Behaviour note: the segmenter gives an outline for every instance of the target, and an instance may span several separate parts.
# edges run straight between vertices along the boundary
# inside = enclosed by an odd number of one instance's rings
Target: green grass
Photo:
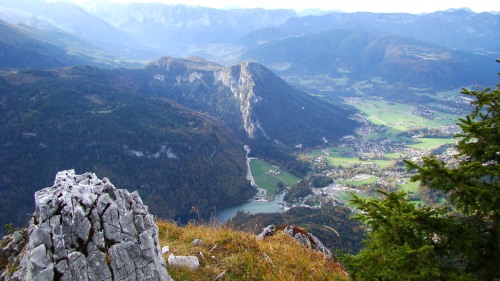
[[[200,259],[200,267],[196,270],[191,270],[186,267],[172,267],[168,265],[168,271],[174,280],[213,280],[224,271],[226,276],[219,280],[262,280],[285,281],[314,280],[334,281],[349,280],[340,263],[325,258],[320,254],[299,244],[281,231],[276,231],[276,235],[266,237],[262,240],[257,239],[253,233],[234,230],[224,226],[210,227],[203,224],[196,225],[192,224],[182,227],[172,222],[166,221],[157,221],[158,230],[158,238],[160,246],[168,245],[171,251],[163,256],[166,260],[171,253],[176,256],[197,255]],[[203,242],[195,246],[192,242],[196,238]]]
[[[353,149],[348,147],[331,147],[327,149],[328,153],[327,162],[330,166],[348,166],[351,164],[361,164],[368,165],[375,164],[382,168],[386,167],[390,164],[390,160],[361,160],[357,157],[348,157],[342,156],[342,152],[346,152],[353,151]],[[327,156],[322,150],[316,150],[309,153],[310,156]]]
[[[389,166],[390,162],[389,160],[359,160],[358,158],[350,157],[352,158],[338,157],[328,157],[327,161],[330,166],[348,166],[351,164],[355,164],[370,165],[374,164],[382,168]]]
[[[413,192],[411,193],[416,193],[419,185],[420,183],[419,181],[415,182],[410,182],[409,179],[406,183],[398,185],[398,189],[402,191],[404,191],[408,193]]]
[[[398,153],[388,153],[384,154],[384,157],[391,159],[397,159],[401,158],[401,153],[397,152]]]
[[[413,114],[415,107],[411,105],[394,102],[388,102],[376,100],[366,100],[357,100],[351,104],[367,115],[367,119],[372,123],[376,125],[383,125],[401,131],[405,131],[413,127],[417,127],[438,128],[443,125],[447,125],[455,123],[457,119],[455,115],[434,111],[435,117],[434,119],[430,119]]]
[[[411,147],[417,149],[426,149],[426,150],[438,148],[440,146],[446,144],[453,144],[457,141],[456,140],[451,138],[416,138],[419,142],[419,143],[408,145]]]
[[[276,195],[277,185],[281,180],[286,186],[291,186],[297,183],[300,179],[293,175],[282,169],[273,167],[269,162],[259,159],[252,159],[250,163],[250,167],[256,184],[260,187],[267,190],[269,196]],[[271,170],[278,170],[280,173],[280,175],[273,175],[266,172]]]

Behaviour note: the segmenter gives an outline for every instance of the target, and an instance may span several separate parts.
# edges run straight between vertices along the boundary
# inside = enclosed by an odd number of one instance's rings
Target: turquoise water
[[[238,211],[249,212],[253,214],[260,213],[280,213],[284,212],[279,203],[283,202],[284,193],[280,193],[273,201],[262,202],[258,201],[250,201],[237,206],[227,208],[216,211],[216,217],[218,222],[223,223],[227,222],[230,219],[235,216]]]

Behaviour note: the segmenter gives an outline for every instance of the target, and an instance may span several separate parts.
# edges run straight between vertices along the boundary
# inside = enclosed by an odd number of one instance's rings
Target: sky
[[[270,9],[284,8],[291,9],[298,11],[315,8],[319,8],[325,10],[341,10],[347,12],[357,12],[359,11],[389,13],[395,12],[420,13],[426,13],[453,8],[459,8],[466,7],[476,12],[493,11],[500,11],[500,0],[68,0],[80,4],[85,1],[92,2],[101,1],[125,3],[134,2],[158,2],[168,4],[179,4],[194,5],[217,8],[251,8],[260,7]]]

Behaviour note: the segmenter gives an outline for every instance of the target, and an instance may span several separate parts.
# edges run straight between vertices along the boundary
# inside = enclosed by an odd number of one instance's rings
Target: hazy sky
[[[294,9],[298,11],[313,8],[320,8],[324,10],[340,10],[348,12],[360,11],[379,12],[397,12],[420,13],[431,12],[453,8],[458,8],[467,7],[476,12],[491,11],[500,11],[500,0],[103,0],[102,1],[128,3],[129,2],[159,2],[169,4],[178,4],[195,5],[218,8],[237,7],[247,8],[260,7],[271,9],[276,8],[283,8]],[[99,0],[68,0],[71,1],[81,3],[85,1],[94,2]]]

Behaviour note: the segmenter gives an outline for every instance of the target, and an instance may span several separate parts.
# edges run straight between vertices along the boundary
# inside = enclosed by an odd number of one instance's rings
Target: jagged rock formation
[[[167,272],[158,241],[158,229],[153,218],[137,193],[115,188],[105,177],[102,181],[92,173],[76,175],[74,170],[58,172],[53,186],[41,190],[35,193],[35,201],[36,209],[27,232],[28,236],[28,243],[20,262],[20,268],[12,275],[11,280],[172,280]]]
[[[324,255],[328,259],[332,260],[336,260],[336,258],[331,252],[317,237],[303,229],[294,225],[282,226],[268,225],[270,226],[265,227],[261,233],[257,237],[258,240],[262,240],[266,237],[276,235],[277,231],[282,230],[286,234],[294,239],[298,243],[308,248],[316,251]]]
[[[14,233],[3,237],[0,241],[0,281],[4,281],[9,274],[9,270],[8,265],[19,264],[19,256],[23,249],[25,245],[26,240],[24,236],[24,232],[19,231],[15,231]]]

